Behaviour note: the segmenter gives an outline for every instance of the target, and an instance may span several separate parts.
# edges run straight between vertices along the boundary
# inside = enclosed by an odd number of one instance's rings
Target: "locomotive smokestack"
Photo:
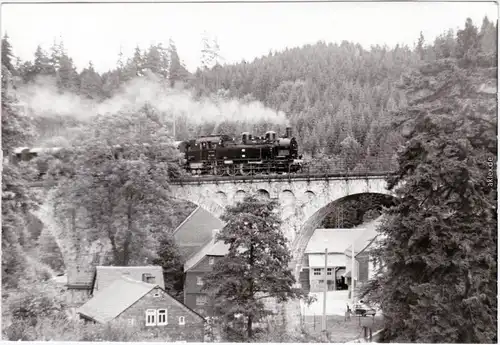
[[[286,127],[286,138],[292,138],[292,127]]]

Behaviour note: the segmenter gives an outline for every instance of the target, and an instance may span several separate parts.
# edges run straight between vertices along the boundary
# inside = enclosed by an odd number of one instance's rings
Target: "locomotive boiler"
[[[267,131],[263,137],[254,136],[247,132],[241,133],[241,140],[236,140],[227,135],[217,135],[203,136],[196,139],[176,143],[178,148],[184,155],[185,159],[184,168],[193,175],[227,175],[232,176],[237,175],[266,174],[285,174],[298,172],[302,167],[302,156],[299,156],[297,140],[292,135],[292,129],[288,127],[284,136],[280,137],[273,131]]]

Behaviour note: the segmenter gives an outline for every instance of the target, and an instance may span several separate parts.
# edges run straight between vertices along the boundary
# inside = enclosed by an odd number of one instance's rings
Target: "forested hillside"
[[[13,67],[13,73],[17,78],[17,85],[21,88],[27,84],[40,82],[40,77],[53,77],[52,87],[69,95],[77,94],[80,99],[102,102],[120,93],[125,85],[135,78],[153,73],[161,78],[163,84],[193,90],[196,96],[206,96],[215,101],[237,99],[248,103],[255,99],[275,111],[282,111],[293,126],[301,148],[307,156],[357,156],[359,164],[366,157],[390,157],[402,142],[401,136],[390,128],[391,114],[407,104],[406,97],[398,87],[402,74],[418,67],[419,63],[453,55],[457,48],[456,33],[450,30],[431,42],[426,42],[424,37],[416,38],[416,47],[398,46],[392,48],[376,46],[368,50],[355,43],[327,44],[323,42],[273,53],[250,62],[222,66],[218,64],[218,45],[205,41],[203,66],[193,76],[183,67],[174,42],[165,47],[158,45],[142,50],[137,47],[132,57],[126,58],[121,54],[117,58],[117,68],[100,75],[94,69],[91,63],[79,73],[61,42],[51,47],[50,52],[45,52],[39,47],[34,54],[34,61],[17,61]],[[200,123],[196,123],[180,110],[175,115],[176,139],[181,140],[197,135],[221,132],[235,136],[249,127],[243,121],[213,121],[209,116]],[[53,136],[68,136],[66,129],[76,127],[75,119],[62,113],[46,114],[52,110],[48,107],[47,112],[35,117],[36,125],[45,144],[59,144],[60,140],[48,140]],[[479,31],[481,49],[491,49],[496,39],[495,26],[485,18]],[[269,122],[250,128],[256,132],[262,132],[270,127]],[[46,90],[47,81],[40,84]],[[35,110],[40,113],[42,106]]]

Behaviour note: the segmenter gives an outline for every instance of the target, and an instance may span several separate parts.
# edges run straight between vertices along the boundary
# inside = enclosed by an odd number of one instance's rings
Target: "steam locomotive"
[[[226,135],[217,135],[203,136],[192,140],[176,142],[178,148],[184,156],[184,169],[195,176],[208,175],[229,176],[240,175],[244,176],[254,174],[279,174],[296,173],[302,169],[302,156],[298,154],[298,146],[297,141],[292,135],[292,127],[286,127],[286,134],[282,137],[278,137],[275,131],[267,131],[263,137],[253,136],[248,132],[241,133],[241,141],[237,142],[232,138]]]

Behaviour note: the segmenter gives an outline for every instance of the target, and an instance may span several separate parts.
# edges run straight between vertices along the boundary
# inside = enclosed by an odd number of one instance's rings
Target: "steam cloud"
[[[235,99],[229,100],[217,96],[195,99],[190,91],[174,89],[166,86],[164,81],[150,74],[146,77],[139,77],[124,85],[118,93],[111,98],[99,103],[67,92],[60,95],[53,79],[40,78],[34,84],[22,86],[15,91],[16,98],[31,110],[33,116],[67,116],[86,121],[99,114],[116,113],[123,111],[137,111],[146,104],[152,107],[162,114],[164,121],[169,122],[178,117],[187,118],[188,122],[198,125],[206,123],[238,122],[251,125],[264,122],[275,125],[284,126],[288,125],[288,120],[283,112],[273,110],[256,101],[244,103]]]

